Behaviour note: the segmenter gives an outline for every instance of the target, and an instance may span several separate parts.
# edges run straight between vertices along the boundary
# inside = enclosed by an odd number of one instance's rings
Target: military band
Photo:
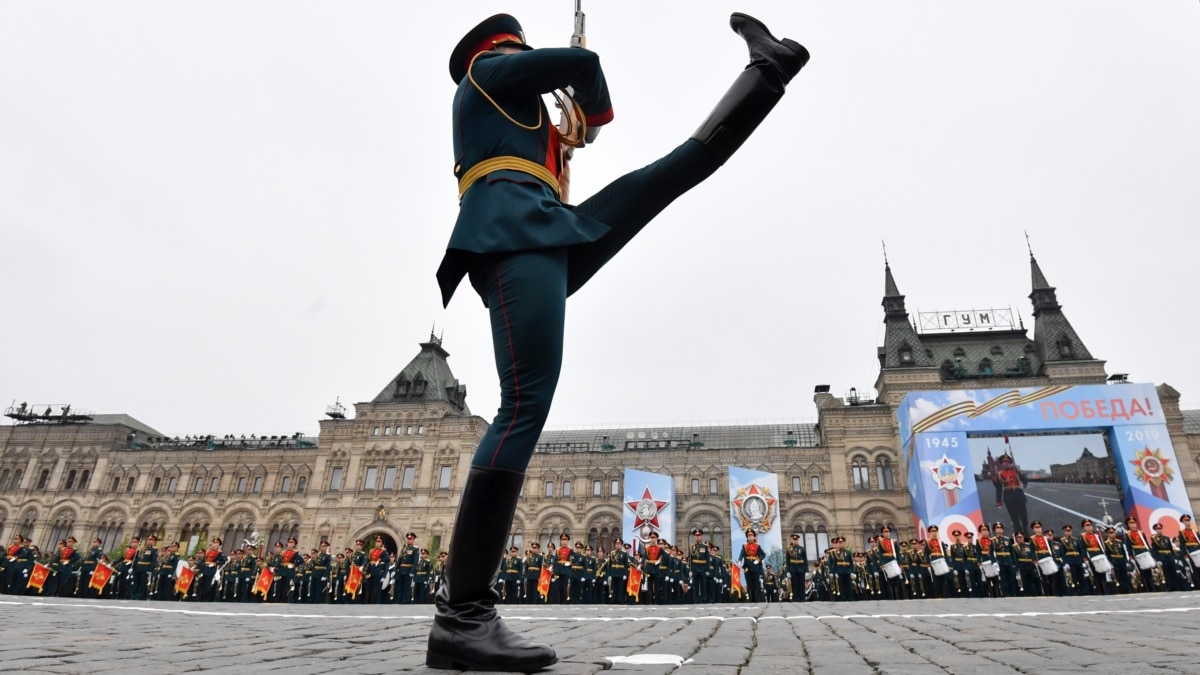
[[[691,546],[682,550],[652,533],[642,546],[615,539],[609,551],[572,541],[564,533],[545,556],[536,541],[527,548],[509,547],[496,577],[495,591],[506,604],[696,604],[738,602],[890,600],[959,597],[991,598],[1192,591],[1200,584],[1200,530],[1189,515],[1182,516],[1177,537],[1166,537],[1159,522],[1147,536],[1131,517],[1124,532],[1083,519],[1077,535],[1073,523],[1061,524],[1058,534],[1034,521],[1029,535],[1008,536],[1002,523],[980,526],[977,533],[954,529],[948,545],[940,538],[937,525],[927,528],[928,539],[895,540],[886,525],[858,552],[847,547],[845,537],[834,536],[823,555],[810,559],[799,534],[794,534],[780,556],[767,558],[752,529],[735,562],[722,559],[720,547],[697,529]],[[0,594],[89,598],[202,602],[357,603],[428,604],[442,583],[447,551],[440,551],[434,560],[412,532],[394,558],[379,537],[367,551],[363,540],[333,557],[328,540],[302,555],[293,536],[267,554],[261,546],[234,550],[226,557],[219,537],[188,558],[180,554],[178,541],[158,548],[156,537],[132,538],[110,562],[98,537],[85,552],[73,536],[58,542],[53,552],[42,553],[29,539],[17,534],[0,559]],[[361,573],[361,588],[349,587],[353,566]]]

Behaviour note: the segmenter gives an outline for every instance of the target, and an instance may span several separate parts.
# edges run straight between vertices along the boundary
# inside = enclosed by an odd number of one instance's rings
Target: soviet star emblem
[[[1135,459],[1129,461],[1136,467],[1136,477],[1143,482],[1157,486],[1169,482],[1173,479],[1173,470],[1168,466],[1170,459],[1163,457],[1160,449],[1151,450],[1147,447],[1142,451],[1135,451]]]
[[[958,490],[963,488],[964,467],[959,464],[944,454],[940,462],[931,467],[930,470],[939,489],[950,490]]]
[[[659,513],[669,502],[656,500],[647,486],[641,499],[625,503],[635,514],[634,531],[646,524],[658,530],[660,526],[658,517]]]
[[[770,529],[774,507],[777,501],[768,487],[751,484],[748,488],[744,487],[738,488],[737,493],[731,501],[739,517],[742,529],[753,526],[760,531],[765,531]]]

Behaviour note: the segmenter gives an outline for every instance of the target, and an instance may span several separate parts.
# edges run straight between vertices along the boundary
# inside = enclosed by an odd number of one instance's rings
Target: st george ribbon
[[[1192,512],[1156,388],[1151,384],[1131,384],[1061,386],[1057,385],[1025,388],[917,392],[906,395],[897,412],[904,452],[908,463],[908,486],[912,499],[915,524],[921,534],[928,525],[937,524],[944,535],[954,523],[969,527],[970,532],[982,521],[980,502],[967,443],[968,435],[983,435],[1078,432],[1099,433],[1108,436],[1127,511],[1136,518],[1145,532],[1161,521],[1168,537],[1179,532],[1179,515]]]

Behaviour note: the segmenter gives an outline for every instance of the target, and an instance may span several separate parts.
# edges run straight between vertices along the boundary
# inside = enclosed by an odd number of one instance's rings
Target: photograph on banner
[[[676,500],[673,476],[647,472],[626,468],[624,472],[624,503],[622,529],[624,541],[630,542],[634,552],[641,552],[649,542],[651,533],[657,533],[660,539],[674,544],[676,536],[675,517]]]
[[[1098,523],[1114,524],[1122,519],[1123,507],[1114,461],[1108,450],[1104,433],[1086,432],[1048,435],[992,435],[967,437],[985,523],[1003,523],[1009,534],[1016,534],[1018,522],[1040,521],[1045,528],[1057,531],[1066,523],[1078,530],[1083,517]],[[1006,469],[1015,473],[1022,485],[1024,500],[1014,499],[1013,489],[1005,489],[1002,473]],[[1025,508],[1024,518],[1019,510]]]
[[[1119,505],[1111,517],[1119,527],[1127,514],[1135,516],[1144,530],[1161,521],[1168,536],[1178,531],[1178,516],[1191,511],[1186,489],[1178,473],[1176,455],[1165,425],[1166,419],[1154,384],[1125,383],[1108,385],[1056,385],[1026,388],[919,392],[906,395],[897,412],[905,451],[911,462],[931,437],[961,434],[972,439],[991,436],[1021,437],[1021,443],[1037,443],[1045,453],[1056,447],[1066,455],[1060,464],[1092,462],[1072,441],[1025,441],[1029,438],[1083,435],[1092,437],[1087,446],[1090,456],[1113,463]],[[1035,484],[1027,495],[1016,489],[1000,502],[1008,504],[1024,498],[1028,506],[1042,499],[1053,502],[1059,510],[1075,499],[1046,498],[1047,490],[1078,491],[1078,487],[1055,487]],[[909,485],[918,519],[933,515],[919,512],[917,504],[933,504],[917,472],[910,470]],[[1086,492],[1097,508],[1084,510],[1071,508],[1076,522],[1084,517],[1102,521],[1108,501],[1101,507],[1098,496],[1108,490]],[[1019,453],[1022,469],[1052,469],[1043,462],[1033,462]],[[987,455],[985,442],[983,459],[972,458],[972,483]],[[1060,527],[1062,518],[1051,518],[1050,527]],[[1027,513],[1028,520],[1040,520]],[[1096,439],[1107,440],[1107,447]]]
[[[746,541],[746,529],[753,528],[756,533],[758,545],[763,549],[764,568],[767,563],[779,570],[784,558],[778,498],[778,475],[771,473],[730,466],[728,476],[730,494],[731,540],[728,559],[736,561]]]

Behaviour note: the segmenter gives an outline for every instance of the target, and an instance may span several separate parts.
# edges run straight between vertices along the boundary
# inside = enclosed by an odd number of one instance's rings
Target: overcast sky
[[[1193,351],[1200,317],[1193,308],[1200,192],[1200,3],[1189,1],[826,2],[586,0],[589,46],[600,53],[614,101],[615,121],[572,164],[574,201],[670,150],[694,131],[746,61],[744,43],[727,28],[730,11],[746,11],[810,48],[812,59],[770,118],[723,170],[674,204],[569,302],[564,373],[550,421],[552,426],[811,419],[813,385],[871,390],[882,336],[883,241],[909,311],[1012,307],[1032,330],[1026,233],[1070,320],[1093,354],[1137,382],[1171,383],[1200,408],[1200,362]],[[474,412],[490,419],[499,401],[485,310],[466,284],[443,311],[434,278],[457,210],[451,146],[449,51],[465,31],[494,12],[514,13],[534,46],[566,46],[574,4],[568,0],[412,2],[0,2],[0,402],[64,403],[101,413],[127,413],[168,434],[315,433],[326,404],[368,401],[413,357],[435,324]]]

